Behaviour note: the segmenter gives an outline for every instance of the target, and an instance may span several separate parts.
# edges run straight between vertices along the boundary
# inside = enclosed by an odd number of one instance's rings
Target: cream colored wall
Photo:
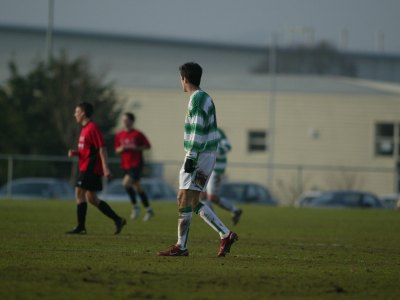
[[[378,121],[400,121],[400,112],[399,97],[386,94],[378,95],[355,95],[333,94],[329,95],[286,93],[279,93],[276,98],[276,128],[275,163],[339,166],[394,167],[394,159],[374,157],[374,124]],[[149,159],[157,161],[176,161],[165,166],[165,179],[177,186],[177,173],[184,156],[182,144],[183,134],[183,122],[188,99],[188,95],[182,92],[177,84],[177,90],[122,89],[121,93],[126,98],[125,108],[137,114],[137,127],[147,134],[153,146]],[[235,168],[234,163],[266,164],[267,160],[267,153],[256,154],[247,152],[247,131],[253,129],[265,129],[268,125],[268,92],[208,91],[215,101],[219,126],[223,128],[231,141],[234,148],[228,158],[231,163],[226,174],[232,180],[254,181],[265,184],[267,180],[267,171],[262,168]],[[380,173],[346,174],[342,177],[340,172],[310,171],[305,170],[303,174],[303,188],[310,189],[316,187],[326,189],[340,183],[340,178],[357,177],[359,188],[372,191],[379,194],[393,192],[393,174]],[[282,194],[282,189],[293,189],[298,182],[298,172],[294,170],[276,170],[273,191],[277,194]],[[309,136],[310,128],[319,131],[319,138],[314,139]]]

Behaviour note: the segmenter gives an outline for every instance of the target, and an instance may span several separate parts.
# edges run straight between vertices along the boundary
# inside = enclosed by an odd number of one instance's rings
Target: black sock
[[[146,193],[143,191],[144,192],[140,192],[139,195],[141,199],[142,203],[145,208],[148,208],[149,206],[149,201]]]
[[[126,192],[127,192],[130,198],[131,203],[135,206],[136,204],[136,193],[134,189],[135,188],[130,187],[128,188],[126,188]]]
[[[116,222],[119,222],[121,219],[122,218],[118,216],[107,203],[101,200],[98,206],[98,208],[103,214],[112,219]]]
[[[85,224],[87,209],[87,204],[88,203],[85,202],[77,204],[77,212],[78,228],[81,229],[85,229]]]

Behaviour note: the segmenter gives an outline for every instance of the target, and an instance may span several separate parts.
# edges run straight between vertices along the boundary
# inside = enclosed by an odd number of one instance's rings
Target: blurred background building
[[[269,186],[274,192],[285,194],[315,189],[362,189],[380,194],[399,191],[396,167],[400,152],[400,54],[384,52],[384,35],[380,34],[376,51],[364,51],[348,48],[348,31],[342,31],[337,46],[317,41],[313,29],[301,30],[301,36],[307,36],[296,41],[299,32],[291,28],[292,37],[288,42],[272,45],[239,44],[146,37],[134,37],[124,33],[89,32],[59,29],[53,32],[52,47],[55,52],[65,49],[71,57],[88,56],[95,72],[105,74],[107,80],[115,82],[124,108],[135,113],[138,119],[137,126],[148,135],[153,145],[148,160],[163,163],[165,180],[177,185],[177,171],[184,155],[182,147],[182,125],[188,96],[181,91],[177,66],[187,61],[196,61],[204,67],[202,87],[212,95],[216,103],[220,126],[225,130],[233,145],[227,175],[230,180],[253,181]],[[0,27],[0,82],[8,77],[7,63],[12,59],[16,61],[22,72],[29,70],[33,60],[45,57],[46,34],[44,28],[26,26],[4,25]]]

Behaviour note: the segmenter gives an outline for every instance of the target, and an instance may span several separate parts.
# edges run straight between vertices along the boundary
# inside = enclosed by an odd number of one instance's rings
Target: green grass
[[[199,217],[194,217],[189,242],[190,256],[186,258],[162,258],[155,256],[156,251],[163,249],[176,241],[176,227],[177,217],[175,203],[155,203],[156,216],[150,223],[130,222],[120,236],[113,236],[114,225],[93,207],[89,207],[87,224],[88,236],[66,236],[62,232],[73,227],[75,222],[75,205],[71,202],[43,201],[0,201],[0,299],[212,299],[400,299],[400,214],[393,211],[377,210],[331,210],[276,208],[245,205],[243,219],[236,230],[241,239],[232,249],[231,256],[224,258],[216,258],[219,243],[217,235]],[[113,204],[114,210],[128,217],[131,207],[126,203]],[[223,220],[229,223],[229,214],[217,210]]]

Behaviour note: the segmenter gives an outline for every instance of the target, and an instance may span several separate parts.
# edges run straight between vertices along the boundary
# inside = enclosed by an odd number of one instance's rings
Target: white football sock
[[[178,224],[178,239],[177,244],[182,250],[186,249],[188,240],[189,232],[192,216],[192,212],[181,212],[179,213]]]
[[[213,207],[212,202],[208,200],[203,200],[205,201],[201,201],[204,205],[208,206],[210,209],[214,211]]]
[[[222,222],[214,212],[207,206],[201,203],[199,203],[196,208],[195,212],[211,227],[217,232],[218,232],[221,238],[225,238],[229,235],[230,231]]]

